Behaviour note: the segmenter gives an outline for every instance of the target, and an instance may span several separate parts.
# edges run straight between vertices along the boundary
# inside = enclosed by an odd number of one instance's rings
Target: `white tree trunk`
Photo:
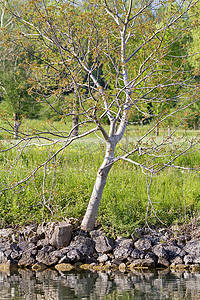
[[[84,230],[90,231],[94,229],[95,221],[97,216],[100,203],[102,196],[103,191],[106,183],[108,174],[113,164],[114,154],[116,143],[117,142],[107,142],[107,145],[105,157],[103,162],[101,166],[98,171],[92,194],[84,217],[82,222],[81,227]]]

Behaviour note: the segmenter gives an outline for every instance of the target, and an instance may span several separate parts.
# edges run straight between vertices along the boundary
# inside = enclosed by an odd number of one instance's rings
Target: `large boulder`
[[[71,240],[73,227],[72,226],[72,225],[67,223],[65,224],[60,224],[55,226],[54,229],[54,230],[50,239],[49,242],[52,246],[58,249],[61,248],[65,247],[69,245]]]

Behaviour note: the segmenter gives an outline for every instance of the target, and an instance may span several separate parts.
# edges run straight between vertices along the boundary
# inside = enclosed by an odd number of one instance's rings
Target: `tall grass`
[[[175,222],[183,223],[199,212],[200,206],[200,192],[199,188],[200,172],[191,172],[174,168],[166,169],[159,174],[154,176],[149,193],[153,207],[149,203],[147,192],[147,178],[140,168],[123,161],[118,161],[111,169],[103,195],[99,213],[98,220],[106,231],[113,235],[118,234],[128,236],[133,232],[134,228],[144,226],[147,221],[150,226],[160,224],[159,217],[166,227]],[[97,171],[102,161],[104,152],[104,145],[92,137],[85,142],[77,142],[65,149],[60,158],[59,162],[52,161],[46,167],[45,190],[43,190],[44,176],[44,169],[39,171],[28,185],[24,184],[19,188],[4,191],[0,193],[0,215],[1,225],[12,224],[24,224],[52,220],[62,220],[69,217],[82,218],[84,214],[91,194]],[[55,152],[59,146],[49,147],[31,145],[19,158],[16,166],[15,159],[19,153],[19,149],[0,154],[0,161],[1,165],[0,176],[1,186],[9,186],[16,183],[29,174],[32,169],[48,158],[48,151]],[[186,156],[179,158],[179,164],[194,166],[199,164],[200,158],[199,152],[191,153]],[[56,165],[56,180],[52,190],[52,179]]]

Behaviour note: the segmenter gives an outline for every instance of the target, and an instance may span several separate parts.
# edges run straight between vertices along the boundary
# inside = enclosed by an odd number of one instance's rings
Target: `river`
[[[110,300],[121,299],[126,300],[135,299],[145,300],[147,299],[156,300],[177,299],[175,300],[200,299],[200,273],[178,272],[169,272],[168,270],[152,271],[133,271],[129,273],[113,272],[93,272],[89,271],[75,272],[59,272],[55,270],[48,269],[41,272],[36,272],[29,270],[18,270],[6,272],[0,272],[0,300],[20,300],[24,299],[29,300],[65,300],[80,299],[84,300],[89,299],[101,299]]]

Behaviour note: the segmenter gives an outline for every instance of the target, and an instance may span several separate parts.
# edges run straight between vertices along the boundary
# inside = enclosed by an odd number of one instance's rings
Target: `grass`
[[[147,221],[150,226],[161,225],[159,217],[166,227],[174,223],[184,223],[198,213],[200,208],[200,193],[199,189],[200,175],[199,171],[193,172],[183,169],[169,168],[154,176],[149,192],[153,207],[149,204],[147,192],[147,182],[148,178],[139,167],[120,160],[111,169],[101,202],[98,219],[104,229],[111,235],[118,234],[129,237],[135,228],[144,226]],[[72,144],[46,166],[45,187],[44,186],[44,169],[39,170],[28,185],[24,184],[12,190],[5,190],[0,193],[0,213],[1,227],[8,224],[19,225],[52,220],[61,220],[72,217],[81,219],[85,212],[91,194],[97,171],[103,159],[105,145],[94,136],[78,141]],[[7,152],[0,153],[0,175],[1,187],[13,185],[30,174],[33,169],[49,157],[49,153],[55,153],[59,146],[31,145],[20,154],[20,147]],[[200,154],[197,150],[179,158],[177,164],[190,167],[199,166]],[[166,154],[165,149],[160,149],[160,157],[156,162],[152,156],[149,160],[144,156],[131,156],[136,160],[149,166],[155,162],[159,165],[164,162]],[[116,150],[118,153],[128,146],[127,138],[131,144],[137,139],[138,131],[143,129],[135,127],[134,134],[125,138]],[[30,127],[38,129],[40,125],[39,121],[30,121]],[[7,146],[5,135],[1,145],[2,150]],[[60,130],[64,130],[64,125],[59,123],[53,123],[54,128],[58,124]],[[52,179],[55,171],[56,176],[55,183],[52,188]],[[167,155],[172,155],[172,151],[167,147]],[[158,142],[154,138],[153,143]]]

